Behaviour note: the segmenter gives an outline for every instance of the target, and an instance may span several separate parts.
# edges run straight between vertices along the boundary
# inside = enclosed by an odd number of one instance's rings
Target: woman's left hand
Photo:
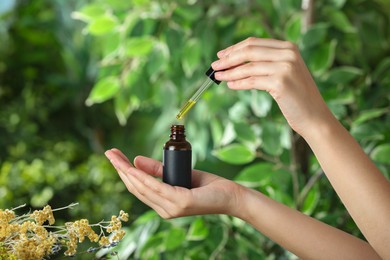
[[[152,208],[162,217],[167,219],[184,216],[207,214],[226,214],[238,217],[242,214],[242,205],[240,197],[243,192],[246,188],[232,181],[223,178],[216,175],[197,170],[193,170],[192,175],[192,189],[169,185],[158,180],[154,177],[162,178],[162,163],[153,159],[141,156],[137,156],[134,161],[135,168],[122,152],[117,149],[110,149],[105,154],[118,172],[122,180],[125,184],[128,190],[146,204]]]

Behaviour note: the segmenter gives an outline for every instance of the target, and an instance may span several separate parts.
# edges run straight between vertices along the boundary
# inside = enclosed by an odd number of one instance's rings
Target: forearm
[[[378,255],[368,243],[337,229],[325,224],[299,212],[273,200],[258,192],[247,189],[243,193],[243,202],[242,207],[236,215],[253,226],[262,233],[280,245],[301,258],[307,259],[379,259]]]
[[[311,147],[328,178],[335,190],[362,232],[370,243],[383,258],[390,258],[390,252],[388,246],[390,243],[390,227],[388,224],[390,217],[390,184],[344,127],[332,116],[322,125],[316,129],[312,129],[308,135],[304,136],[306,140]]]

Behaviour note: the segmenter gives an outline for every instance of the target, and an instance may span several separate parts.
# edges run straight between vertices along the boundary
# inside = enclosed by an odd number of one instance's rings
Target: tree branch
[[[304,33],[308,30],[313,23],[314,21],[314,0],[302,0],[301,9],[303,10],[304,14],[302,20],[302,25],[301,32]]]
[[[309,163],[309,159],[311,151],[308,145],[304,139],[294,131],[291,131],[291,143],[292,141],[291,150],[292,172],[291,170],[293,186],[294,200],[298,208],[300,202],[299,189],[299,173],[304,173],[306,181],[308,179]],[[304,13],[302,20],[302,25],[301,32],[304,34],[313,23],[314,14],[314,0],[302,0],[301,7]]]
[[[311,177],[302,190],[298,197],[297,202],[297,209],[301,209],[302,205],[308,194],[311,189],[315,184],[323,175],[324,173],[322,169],[320,168],[315,174],[311,176]]]

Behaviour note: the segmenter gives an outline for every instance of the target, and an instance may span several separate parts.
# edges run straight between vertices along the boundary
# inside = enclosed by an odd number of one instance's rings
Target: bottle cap
[[[215,72],[211,66],[206,72],[205,74],[218,85],[222,82],[220,81],[215,79]]]

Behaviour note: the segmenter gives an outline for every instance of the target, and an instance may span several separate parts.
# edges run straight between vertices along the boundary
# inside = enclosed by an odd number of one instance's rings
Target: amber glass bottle
[[[191,144],[186,140],[185,135],[185,130],[184,125],[171,125],[171,131],[170,138],[165,144],[163,148],[163,182],[167,183],[174,186],[179,186],[191,189],[191,174],[192,170],[191,157],[192,157]]]

